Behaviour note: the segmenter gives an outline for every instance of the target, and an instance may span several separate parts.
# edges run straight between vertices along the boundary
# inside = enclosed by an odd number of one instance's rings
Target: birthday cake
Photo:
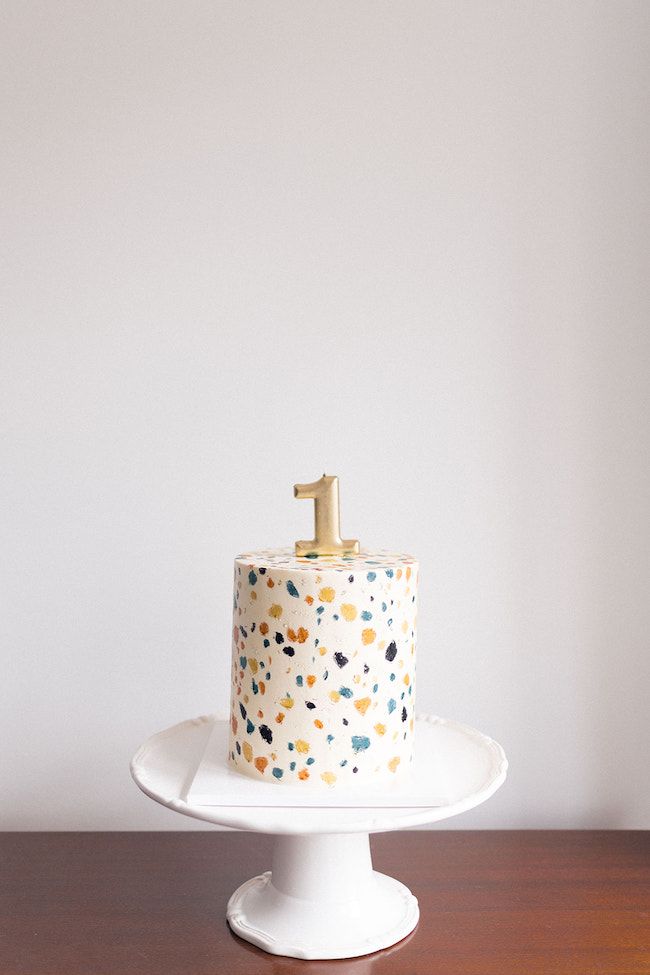
[[[407,772],[413,755],[418,561],[413,556],[349,550],[335,532],[336,544],[322,542],[317,538],[292,548],[243,553],[235,561],[229,764],[239,772],[272,783],[327,787],[391,780]],[[338,494],[335,515],[338,523]]]

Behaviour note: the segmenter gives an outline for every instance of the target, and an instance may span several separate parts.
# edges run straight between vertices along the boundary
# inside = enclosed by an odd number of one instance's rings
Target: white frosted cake
[[[348,555],[296,555],[292,548],[245,553],[235,560],[231,715],[229,763],[242,774],[277,784],[302,783],[307,787],[329,787],[393,780],[407,772],[413,753],[418,562],[411,556],[364,552]]]

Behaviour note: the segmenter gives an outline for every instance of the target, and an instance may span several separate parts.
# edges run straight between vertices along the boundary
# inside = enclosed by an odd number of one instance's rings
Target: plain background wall
[[[411,551],[421,556],[418,708],[471,723],[502,741],[512,763],[508,784],[487,805],[449,824],[460,827],[650,827],[648,462],[650,4],[643,2],[217,2],[17,2],[2,4],[2,294],[1,647],[2,826],[6,828],[199,828],[145,799],[129,779],[128,759],[147,735],[179,720],[228,706],[232,559],[250,547],[290,544],[310,530],[310,505],[292,500],[292,483],[330,472],[341,477],[343,530],[367,545]]]

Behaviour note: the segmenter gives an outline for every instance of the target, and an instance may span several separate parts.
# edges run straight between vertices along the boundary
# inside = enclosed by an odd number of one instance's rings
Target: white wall
[[[650,827],[647,774],[649,658],[648,460],[650,3],[644,2],[268,2],[14,2],[3,4],[0,65],[3,125],[1,589],[3,828],[197,828],[146,800],[128,778],[130,754],[153,730],[227,705],[232,558],[247,547],[288,544],[309,530],[309,506],[293,501],[291,485],[326,471],[341,475],[343,529],[369,545],[415,551],[422,558],[418,708],[471,722],[503,742],[511,761],[510,781],[490,803],[452,824],[461,827]]]

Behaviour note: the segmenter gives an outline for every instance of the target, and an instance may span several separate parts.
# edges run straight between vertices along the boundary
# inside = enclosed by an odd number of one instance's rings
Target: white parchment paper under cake
[[[485,752],[472,746],[473,729],[440,719],[418,717],[415,755],[410,774],[393,783],[333,789],[324,784],[321,788],[307,791],[298,786],[287,785],[279,789],[272,783],[257,781],[234,770],[228,763],[226,758],[229,729],[227,721],[215,719],[202,757],[188,788],[185,800],[191,804],[211,806],[325,807],[431,807],[451,805],[467,793],[469,780],[478,791],[492,774],[491,758]],[[432,756],[429,740],[435,734],[436,748]]]

